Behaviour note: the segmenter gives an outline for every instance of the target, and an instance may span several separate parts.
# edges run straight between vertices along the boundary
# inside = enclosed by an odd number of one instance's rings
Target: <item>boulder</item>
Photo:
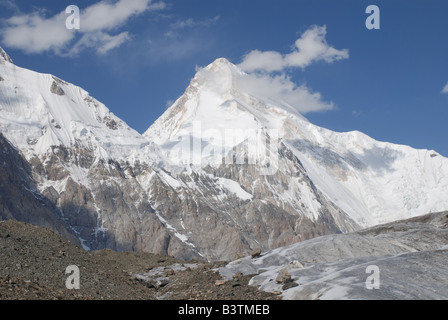
[[[252,250],[251,255],[252,258],[256,258],[260,256],[262,251],[261,248],[256,248]]]
[[[285,284],[291,282],[292,282],[291,274],[290,274],[288,270],[284,269],[282,269],[278,274],[276,278],[276,282],[281,284]]]

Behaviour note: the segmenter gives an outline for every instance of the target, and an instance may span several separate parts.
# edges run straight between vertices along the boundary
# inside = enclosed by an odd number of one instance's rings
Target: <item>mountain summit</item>
[[[2,219],[13,217],[26,221],[37,221],[76,238],[85,249],[133,250],[167,254],[183,258],[232,259],[236,256],[249,254],[255,247],[265,250],[290,244],[321,235],[349,232],[364,227],[448,209],[448,159],[435,152],[377,141],[359,132],[338,133],[313,125],[290,105],[253,87],[253,78],[222,57],[198,71],[181,97],[141,136],[84,90],[51,75],[38,73],[10,64],[10,58],[1,50],[0,81],[0,126],[5,142],[0,144],[5,176],[20,178],[4,180],[0,197],[10,198],[17,181],[26,181],[26,191],[21,195],[23,204],[32,206],[20,214],[11,209],[0,211]],[[51,219],[51,223],[35,218],[32,212],[45,212]],[[36,211],[33,207],[40,204],[46,208]],[[22,157],[21,161],[7,161]]]
[[[236,110],[236,101],[233,95],[235,90],[234,84],[235,78],[244,74],[237,67],[224,58],[219,58],[204,68],[200,69],[191,81],[185,92],[143,135],[148,138],[155,141],[160,144],[178,135],[179,131],[185,128],[194,121],[201,121],[203,125],[214,129],[227,127],[229,123],[235,121],[239,114],[233,114],[229,113],[231,109]]]
[[[13,62],[11,58],[9,56],[3,49],[0,45],[0,63],[3,64],[5,63],[3,62],[8,62],[12,64],[13,64]]]

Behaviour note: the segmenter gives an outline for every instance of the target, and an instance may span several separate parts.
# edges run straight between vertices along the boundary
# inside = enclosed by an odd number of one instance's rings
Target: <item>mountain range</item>
[[[85,90],[49,74],[42,74],[16,66],[6,52],[0,48],[0,219],[12,218],[48,227],[88,250],[108,248],[119,251],[141,251],[170,255],[185,259],[228,260],[247,255],[254,249],[269,250],[320,236],[350,232],[390,222],[448,209],[448,159],[433,150],[418,150],[407,146],[377,141],[358,131],[339,133],[312,124],[291,105],[274,97],[261,95],[248,84],[248,75],[224,58],[220,58],[197,72],[181,97],[142,134],[131,128]]]

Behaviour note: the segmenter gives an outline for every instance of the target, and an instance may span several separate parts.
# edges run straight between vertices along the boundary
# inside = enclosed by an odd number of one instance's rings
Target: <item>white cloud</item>
[[[70,55],[78,53],[83,49],[92,48],[99,54],[103,54],[123,44],[131,38],[128,32],[122,32],[115,34],[110,33],[116,31],[127,23],[131,18],[149,11],[160,10],[165,8],[164,2],[153,3],[149,0],[119,0],[114,2],[101,1],[89,6],[80,12],[80,29],[75,31],[66,29],[66,19],[70,16],[65,11],[48,18],[41,12],[17,15],[5,20],[5,25],[0,31],[5,46],[23,50],[28,53],[41,53],[49,50],[60,55]]]
[[[357,110],[352,110],[351,114],[355,117],[359,117],[362,113],[361,111]]]
[[[300,38],[296,40],[292,52],[287,54],[282,54],[275,51],[265,51],[253,50],[245,56],[239,66],[245,71],[250,72],[258,71],[267,72],[281,71],[289,67],[297,67],[304,68],[317,61],[323,61],[330,63],[338,60],[347,59],[349,55],[348,49],[338,50],[328,44],[326,40],[326,26],[313,26],[302,34]]]
[[[187,27],[202,26],[207,26],[216,23],[220,18],[219,16],[215,16],[215,17],[198,21],[192,18],[176,22],[177,23],[172,24],[172,29],[182,29]]]
[[[114,36],[107,35],[106,33],[102,38],[102,43],[100,47],[97,49],[98,53],[103,54],[107,53],[110,50],[117,47],[121,46],[124,42],[128,41],[131,37],[128,32],[123,32],[119,34]]]
[[[448,94],[448,83],[447,83],[442,90],[443,95],[444,94]]]
[[[110,3],[102,1],[86,8],[81,14],[81,28],[82,32],[112,30],[122,25],[133,16],[138,15],[146,11],[150,4],[151,0],[120,0],[115,3]]]
[[[34,14],[15,16],[7,20],[6,22],[8,26],[0,31],[3,39],[5,46],[23,50],[28,53],[39,53],[48,50],[58,51],[74,38],[74,33],[65,28],[65,13],[58,14],[50,19],[46,19],[41,16],[39,12]]]
[[[343,59],[349,58],[349,53],[347,49],[339,50],[329,45],[326,40],[326,26],[313,26],[304,32],[299,39],[296,40],[291,52],[286,54],[275,51],[265,51],[253,50],[243,57],[243,61],[238,66],[244,71],[248,73],[237,82],[241,89],[254,95],[258,95],[272,98],[276,102],[280,101],[284,106],[291,111],[295,111],[301,114],[319,111],[330,110],[335,108],[334,103],[324,101],[320,93],[313,91],[305,85],[296,85],[285,73],[289,68],[294,67],[305,68],[311,64],[318,61],[322,61],[330,63]]]
[[[9,10],[15,11],[16,12],[20,12],[20,10],[16,3],[14,1],[10,0],[0,0],[0,6],[1,6]]]
[[[234,85],[238,87],[241,91],[246,92],[255,96],[270,97],[275,103],[280,102],[284,108],[300,113],[304,113],[328,110],[334,109],[333,103],[323,101],[321,94],[313,91],[305,85],[298,86],[290,80],[290,78],[285,75],[281,75],[273,76],[265,74],[245,74],[239,77],[234,80]]]
[[[144,46],[144,55],[154,62],[162,60],[167,61],[176,61],[199,54],[201,52],[208,51],[217,45],[217,39],[211,27],[220,20],[220,16],[198,19],[189,18],[185,19],[176,19],[172,21],[162,33],[152,34],[151,40],[147,42],[150,46]],[[174,18],[170,15],[169,20]],[[144,60],[150,60],[146,58]]]
[[[268,51],[262,52],[258,50],[254,50],[247,54],[244,58],[243,62],[238,66],[242,69],[248,72],[257,71],[262,70],[268,72],[278,71],[284,69],[284,57],[280,53],[273,51]]]
[[[69,56],[75,55],[77,54],[86,48],[95,47],[98,54],[105,54],[112,49],[118,47],[125,42],[131,38],[128,32],[123,32],[117,35],[110,35],[106,33],[98,31],[100,32],[92,32],[84,34],[81,38],[71,49],[67,54]]]
[[[192,18],[184,19],[186,20],[181,20],[171,24],[170,29],[169,31],[165,33],[165,36],[174,37],[178,35],[177,33],[178,31],[186,28],[201,27],[206,27],[215,24],[220,18],[220,16],[214,16],[216,17],[200,20],[196,20]]]
[[[167,4],[165,2],[161,1],[159,2],[150,4],[148,8],[149,10],[154,11],[163,10],[168,8]]]

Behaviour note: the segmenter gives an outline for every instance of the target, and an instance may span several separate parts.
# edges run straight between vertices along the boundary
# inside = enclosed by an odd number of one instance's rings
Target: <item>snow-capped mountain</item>
[[[274,132],[278,138],[278,149],[290,152],[319,191],[359,225],[364,227],[445,209],[448,205],[448,160],[435,151],[414,149],[410,147],[377,141],[359,132],[337,133],[314,125],[288,105],[273,101],[267,97],[254,96],[244,91],[245,74],[225,59],[219,59],[199,71],[182,97],[143,134],[156,143],[174,160],[178,154],[186,154],[187,158],[177,157],[182,164],[198,158],[202,167],[217,164],[210,156],[210,150],[219,150],[218,165],[226,161],[221,161],[232,149],[246,141],[248,145],[258,143]],[[275,192],[280,200],[294,207],[296,201],[314,192],[292,177],[284,190]],[[318,218],[320,204],[307,198],[307,217]],[[283,171],[281,163],[285,159],[274,154],[267,158],[276,166],[271,172]],[[186,140],[186,136],[191,137],[191,153],[182,152],[183,143],[172,143]],[[247,185],[244,189],[257,200],[256,187]],[[202,148],[193,148],[196,141],[202,141]],[[209,137],[215,138],[219,143],[214,145]],[[226,139],[231,132],[236,139]],[[198,157],[195,151],[201,151]]]
[[[35,182],[32,192],[36,197],[53,203],[55,207],[54,215],[60,219],[61,226],[68,226],[73,235],[77,237],[85,248],[92,249],[107,247],[119,250],[142,250],[160,252],[166,252],[165,242],[158,240],[158,235],[169,242],[169,234],[150,206],[147,196],[136,179],[134,172],[149,169],[152,161],[163,162],[151,142],[143,137],[82,89],[49,74],[41,74],[15,66],[7,54],[1,49],[0,80],[0,129],[3,136],[10,141],[29,165],[31,172],[24,172],[26,177]],[[12,211],[12,215],[26,221],[38,221],[35,216],[22,216],[20,212]],[[4,154],[11,154],[10,149],[4,148]],[[15,168],[22,174],[21,168]]]
[[[108,110],[103,104],[90,96],[87,92],[52,75],[38,73],[13,65],[11,60],[3,50],[2,56],[6,57],[1,68],[3,81],[0,90],[0,104],[1,110],[0,119],[2,129],[14,144],[27,154],[44,154],[53,146],[62,145],[69,148],[75,146],[91,149],[97,149],[98,156],[117,158],[121,158],[130,151],[148,144],[147,140]]]
[[[29,179],[35,182],[34,195],[52,203],[60,220],[86,248],[97,249],[106,247],[118,250],[139,250],[169,254],[185,258],[229,259],[249,253],[253,248],[270,249],[322,235],[352,231],[366,226],[448,209],[448,160],[434,151],[422,150],[376,141],[359,132],[337,133],[313,125],[291,106],[273,98],[254,94],[246,85],[246,74],[225,59],[218,59],[197,73],[183,95],[142,135],[130,128],[84,90],[51,75],[41,74],[15,66],[5,52],[0,50],[0,130],[29,164]]]

